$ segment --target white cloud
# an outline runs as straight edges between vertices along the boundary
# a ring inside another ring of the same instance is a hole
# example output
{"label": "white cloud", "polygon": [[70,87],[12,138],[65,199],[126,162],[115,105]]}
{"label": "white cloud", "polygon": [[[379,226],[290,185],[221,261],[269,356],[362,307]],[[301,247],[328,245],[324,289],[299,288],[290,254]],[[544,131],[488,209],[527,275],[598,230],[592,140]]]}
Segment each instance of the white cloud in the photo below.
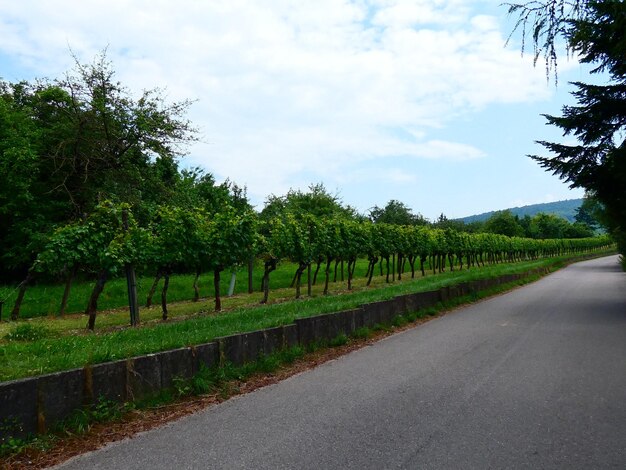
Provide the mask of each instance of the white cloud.
{"label": "white cloud", "polygon": [[372,23],[386,27],[397,28],[431,24],[441,24],[446,25],[453,24],[457,24],[463,21],[467,11],[467,2],[455,0],[379,0],[372,3],[378,7],[378,9],[374,16]]}
{"label": "white cloud", "polygon": [[359,168],[348,173],[340,173],[337,178],[337,182],[341,185],[350,184],[373,184],[380,185],[393,184],[396,188],[398,184],[403,185],[411,185],[420,181],[417,175],[400,168],[390,167],[385,168],[375,167],[370,168]]}
{"label": "white cloud", "polygon": [[472,0],[318,0],[312,3],[295,0],[257,1],[248,0],[178,1],[27,1],[5,2],[0,6],[0,52],[19,59],[39,75],[58,75],[69,67],[68,45],[84,61],[106,46],[122,81],[134,90],[166,85],[170,99],[198,98],[190,116],[202,129],[204,142],[191,149],[190,163],[201,164],[219,175],[247,185],[251,195],[260,198],[310,181],[299,181],[305,176],[337,183],[365,162],[376,161],[379,166],[392,168],[385,175],[395,181],[412,181],[409,173],[392,165],[395,157],[465,160],[485,155],[469,143],[428,139],[428,131],[445,126],[455,117],[498,103],[528,102],[547,98],[553,91],[546,86],[543,70],[532,68],[530,57],[520,61],[519,50],[503,47],[505,40],[496,18],[473,11]]}

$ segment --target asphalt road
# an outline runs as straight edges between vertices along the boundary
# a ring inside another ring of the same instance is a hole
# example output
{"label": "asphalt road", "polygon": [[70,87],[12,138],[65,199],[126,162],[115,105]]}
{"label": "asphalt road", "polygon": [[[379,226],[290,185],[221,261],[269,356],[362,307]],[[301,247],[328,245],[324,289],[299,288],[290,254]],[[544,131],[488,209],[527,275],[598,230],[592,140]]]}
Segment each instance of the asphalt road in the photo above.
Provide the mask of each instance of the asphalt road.
{"label": "asphalt road", "polygon": [[281,382],[146,433],[67,462],[63,469],[162,469],[204,468],[253,469],[400,468],[419,469],[558,468],[569,469],[626,468],[626,277],[615,256],[572,265],[533,284],[459,310]]}

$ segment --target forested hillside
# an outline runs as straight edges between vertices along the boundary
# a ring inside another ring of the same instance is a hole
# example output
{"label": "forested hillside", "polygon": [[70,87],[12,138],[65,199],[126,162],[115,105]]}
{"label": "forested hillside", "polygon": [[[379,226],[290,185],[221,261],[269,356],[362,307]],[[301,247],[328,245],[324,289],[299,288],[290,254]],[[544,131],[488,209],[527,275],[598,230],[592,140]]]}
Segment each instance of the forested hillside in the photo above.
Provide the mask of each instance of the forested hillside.
{"label": "forested hillside", "polygon": [[[551,214],[559,216],[566,219],[571,223],[575,222],[576,210],[582,205],[583,199],[571,199],[569,200],[559,201],[548,203],[536,204],[519,207],[504,209],[509,211],[515,216],[522,218],[527,215],[531,217],[540,213]],[[466,223],[479,222],[484,222],[493,216],[498,211],[492,211],[470,216],[457,219]]]}

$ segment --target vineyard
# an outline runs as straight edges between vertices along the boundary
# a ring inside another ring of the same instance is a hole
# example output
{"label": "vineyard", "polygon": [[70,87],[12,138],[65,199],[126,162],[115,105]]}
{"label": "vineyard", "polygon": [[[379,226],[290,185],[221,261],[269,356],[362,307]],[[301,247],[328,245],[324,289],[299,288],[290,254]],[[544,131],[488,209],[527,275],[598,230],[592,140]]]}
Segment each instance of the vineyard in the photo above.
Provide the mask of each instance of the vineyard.
{"label": "vineyard", "polygon": [[286,196],[269,195],[260,214],[253,211],[244,189],[228,180],[218,185],[212,175],[198,168],[179,169],[178,163],[186,145],[198,140],[197,130],[185,116],[191,102],[168,103],[158,90],[147,90],[138,98],[114,78],[115,74],[103,51],[91,64],[79,64],[60,79],[0,84],[1,156],[4,182],[0,187],[0,245],[0,276],[7,285],[20,278],[21,284],[0,287],[0,306],[14,319],[48,313],[44,311],[21,314],[27,288],[48,283],[64,284],[57,312],[65,314],[74,281],[94,283],[82,301],[90,330],[94,330],[102,293],[109,282],[126,279],[131,326],[139,325],[138,279],[154,276],[146,304],[150,305],[159,285],[162,320],[169,319],[168,296],[173,274],[192,276],[193,300],[200,298],[198,279],[203,274],[212,277],[215,311],[222,311],[223,278],[234,270],[248,270],[248,291],[262,291],[260,302],[267,303],[279,263],[296,263],[290,282],[296,296],[311,296],[313,285],[323,285],[322,294],[329,294],[329,283],[345,279],[347,291],[353,288],[357,263],[364,263],[368,286],[376,275],[391,283],[404,277],[451,271],[587,251],[612,244],[607,237],[583,238],[594,231],[576,224],[554,231],[541,226],[549,217],[524,221],[506,221],[503,228],[485,226],[484,233],[469,233],[426,220],[395,200],[383,208],[373,207],[369,215],[361,214],[324,189],[323,184],[311,185],[308,193],[290,189]]}
{"label": "vineyard", "polygon": [[179,207],[159,206],[143,223],[138,222],[128,204],[101,203],[86,219],[57,228],[37,257],[26,280],[20,286],[11,315],[17,320],[27,285],[39,275],[66,279],[63,297],[59,302],[64,312],[72,282],[79,274],[96,279],[84,310],[89,317],[88,328],[94,330],[99,298],[108,280],[127,274],[132,324],[139,324],[138,307],[133,318],[133,304],[137,306],[135,271],[156,274],[148,300],[149,304],[160,280],[162,320],[168,320],[168,288],[172,273],[193,273],[194,301],[199,297],[197,281],[201,274],[208,273],[213,277],[214,310],[221,311],[221,278],[224,271],[246,268],[251,278],[253,266],[263,266],[261,286],[248,285],[249,291],[260,288],[263,293],[261,304],[269,300],[272,273],[283,260],[294,263],[296,268],[290,284],[297,299],[302,296],[303,279],[306,279],[306,295],[311,296],[313,284],[323,283],[323,294],[329,294],[328,284],[344,277],[351,291],[358,259],[366,261],[367,286],[375,276],[383,276],[387,283],[407,277],[424,276],[427,271],[433,273],[478,268],[488,265],[582,253],[605,248],[613,244],[608,237],[539,240],[484,233],[475,234],[415,225],[406,226],[353,220],[339,217],[317,217],[307,213],[288,213],[262,221],[253,210],[238,210],[229,206],[211,215],[205,209],[183,209]]}

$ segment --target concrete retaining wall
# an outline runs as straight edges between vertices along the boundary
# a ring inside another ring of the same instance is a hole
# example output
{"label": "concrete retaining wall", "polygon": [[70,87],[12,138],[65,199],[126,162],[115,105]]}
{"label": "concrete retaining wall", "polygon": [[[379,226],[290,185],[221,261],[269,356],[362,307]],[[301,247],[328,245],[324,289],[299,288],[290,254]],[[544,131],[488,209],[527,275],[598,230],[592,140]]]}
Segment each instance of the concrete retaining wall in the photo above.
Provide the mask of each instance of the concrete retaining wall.
{"label": "concrete retaining wall", "polygon": [[76,411],[104,399],[120,403],[144,398],[173,386],[175,378],[190,379],[204,365],[209,368],[229,363],[241,365],[277,351],[299,345],[306,346],[314,342],[327,342],[342,334],[350,335],[360,328],[391,323],[396,316],[420,310],[451,299],[520,279],[529,275],[548,271],[542,268],[525,274],[504,275],[497,278],[474,281],[425,292],[402,295],[394,298],[363,305],[355,309],[298,319],[292,324],[263,330],[220,337],[209,343],[112,362],[87,366],[83,368],[1,383],[0,388],[0,444],[12,437],[22,438],[30,434],[44,433]]}

